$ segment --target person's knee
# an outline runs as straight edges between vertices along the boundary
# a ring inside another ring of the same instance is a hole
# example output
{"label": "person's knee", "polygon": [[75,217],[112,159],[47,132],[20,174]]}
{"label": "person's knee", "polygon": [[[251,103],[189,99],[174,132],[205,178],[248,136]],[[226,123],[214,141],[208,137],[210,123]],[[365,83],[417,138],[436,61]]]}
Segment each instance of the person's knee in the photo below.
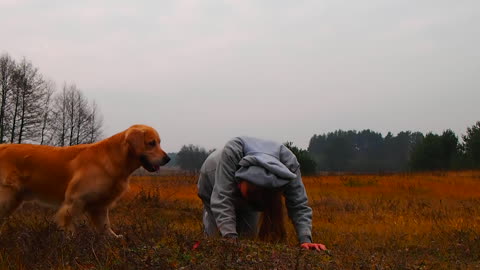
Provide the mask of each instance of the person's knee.
{"label": "person's knee", "polygon": [[204,209],[203,214],[203,226],[204,231],[207,236],[213,236],[219,233],[218,232],[218,231],[215,220],[213,216],[209,210]]}

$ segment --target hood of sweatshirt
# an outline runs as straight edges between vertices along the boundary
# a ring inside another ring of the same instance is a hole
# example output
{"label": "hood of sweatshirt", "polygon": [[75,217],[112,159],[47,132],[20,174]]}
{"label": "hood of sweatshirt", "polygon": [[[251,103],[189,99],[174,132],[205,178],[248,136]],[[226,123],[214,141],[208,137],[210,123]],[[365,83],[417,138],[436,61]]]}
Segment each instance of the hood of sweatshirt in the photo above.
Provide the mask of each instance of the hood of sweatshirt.
{"label": "hood of sweatshirt", "polygon": [[244,156],[239,163],[240,168],[235,172],[235,177],[246,180],[258,186],[269,188],[278,188],[284,186],[297,177],[295,173],[299,169],[299,164],[294,154],[284,145],[271,141],[250,137],[238,137],[243,143]]}

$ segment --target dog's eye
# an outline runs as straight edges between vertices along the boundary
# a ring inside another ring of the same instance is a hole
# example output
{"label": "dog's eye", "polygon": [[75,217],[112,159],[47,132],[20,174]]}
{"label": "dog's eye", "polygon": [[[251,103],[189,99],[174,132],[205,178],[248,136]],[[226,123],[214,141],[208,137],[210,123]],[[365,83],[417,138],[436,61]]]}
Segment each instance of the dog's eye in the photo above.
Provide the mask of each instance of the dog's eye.
{"label": "dog's eye", "polygon": [[156,145],[156,141],[150,141],[148,144],[151,146],[155,146]]}

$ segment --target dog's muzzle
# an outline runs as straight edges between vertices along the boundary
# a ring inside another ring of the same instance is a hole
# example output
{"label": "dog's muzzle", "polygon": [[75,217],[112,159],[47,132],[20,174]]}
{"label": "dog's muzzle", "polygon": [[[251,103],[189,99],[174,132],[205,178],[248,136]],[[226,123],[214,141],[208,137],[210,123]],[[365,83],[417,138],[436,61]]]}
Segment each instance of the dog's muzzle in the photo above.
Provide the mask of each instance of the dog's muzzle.
{"label": "dog's muzzle", "polygon": [[162,166],[168,163],[171,160],[167,155],[158,162],[150,162],[147,156],[143,155],[140,157],[140,161],[142,165],[147,171],[151,172],[155,172],[159,170],[160,168],[160,166]]}
{"label": "dog's muzzle", "polygon": [[164,158],[163,157],[160,163],[160,166],[163,166],[167,164],[171,159],[167,154]]}

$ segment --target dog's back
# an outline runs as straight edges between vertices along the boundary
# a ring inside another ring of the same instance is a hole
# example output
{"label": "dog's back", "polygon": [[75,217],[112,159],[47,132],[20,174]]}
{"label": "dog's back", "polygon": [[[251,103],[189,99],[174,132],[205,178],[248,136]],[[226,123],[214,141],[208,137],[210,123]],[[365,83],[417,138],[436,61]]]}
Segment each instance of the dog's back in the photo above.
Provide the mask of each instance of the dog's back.
{"label": "dog's back", "polygon": [[62,202],[64,198],[65,191],[72,176],[73,172],[70,166],[70,162],[76,158],[80,152],[87,148],[84,145],[64,147],[57,147],[41,145],[21,144],[9,144],[0,146],[0,185],[9,186],[18,190],[24,200],[38,199],[38,200],[53,204],[58,204]]}

